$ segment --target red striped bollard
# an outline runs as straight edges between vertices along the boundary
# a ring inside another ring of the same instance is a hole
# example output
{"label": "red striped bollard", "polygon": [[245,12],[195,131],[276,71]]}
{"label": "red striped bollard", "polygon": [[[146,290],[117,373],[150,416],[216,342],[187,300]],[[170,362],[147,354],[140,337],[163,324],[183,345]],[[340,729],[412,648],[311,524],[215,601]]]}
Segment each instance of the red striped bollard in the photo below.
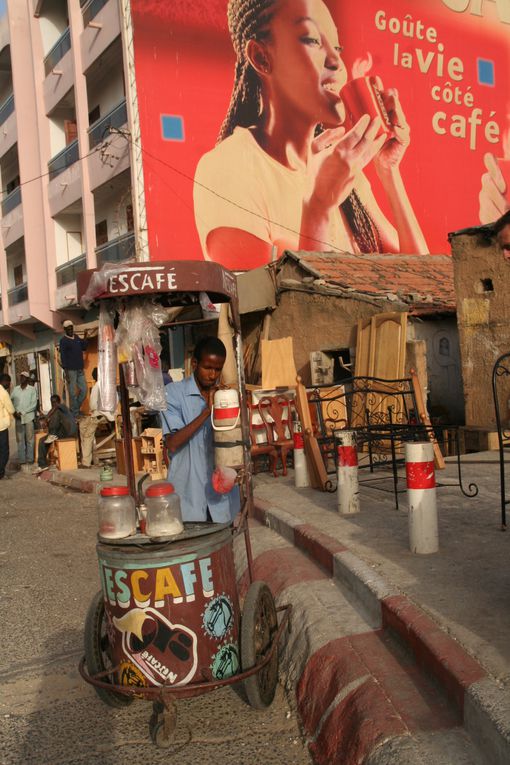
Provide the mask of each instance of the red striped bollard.
{"label": "red striped bollard", "polygon": [[405,443],[405,453],[407,488],[409,511],[409,532],[410,548],[413,553],[424,554],[429,554],[437,552],[439,548],[438,535],[438,520],[433,447],[430,442]]}
{"label": "red striped bollard", "polygon": [[294,470],[295,488],[304,488],[310,486],[310,482],[307,463],[304,448],[304,434],[301,432],[293,432],[294,452]]}
{"label": "red striped bollard", "polygon": [[359,497],[358,470],[358,460],[355,433],[349,430],[339,430],[334,433],[337,449],[337,477],[338,509],[340,514],[353,514],[360,512]]}

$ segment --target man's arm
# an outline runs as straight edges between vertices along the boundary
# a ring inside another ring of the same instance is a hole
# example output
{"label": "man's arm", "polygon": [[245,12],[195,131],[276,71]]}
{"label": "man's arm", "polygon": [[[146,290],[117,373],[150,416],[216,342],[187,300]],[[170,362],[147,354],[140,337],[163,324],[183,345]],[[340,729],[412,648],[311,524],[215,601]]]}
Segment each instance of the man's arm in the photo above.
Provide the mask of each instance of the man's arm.
{"label": "man's arm", "polygon": [[59,342],[59,362],[61,367],[65,370],[66,370],[66,366],[67,360],[66,358],[65,339],[66,338],[62,337]]}
{"label": "man's arm", "polygon": [[165,438],[165,445],[172,455],[185,445],[204,424],[210,416],[214,390],[210,391],[206,402],[206,406],[200,414],[190,422],[183,424],[181,428],[176,428],[175,424],[184,422],[181,409],[177,401],[172,400],[176,389],[172,386],[168,386],[168,390],[165,390],[168,406],[166,413],[164,413],[163,421],[171,432],[166,433]]}
{"label": "man's arm", "polygon": [[165,441],[165,445],[172,455],[176,452],[191,439],[196,432],[200,429],[210,416],[211,411],[208,405],[196,418],[179,430],[166,434]]}
{"label": "man's arm", "polygon": [[37,393],[35,387],[31,387],[31,394],[32,392],[30,403],[29,401],[29,406],[26,413],[35,412],[37,408]]}
{"label": "man's arm", "polygon": [[14,415],[15,410],[10,396],[8,392],[1,385],[0,387],[2,398],[3,404],[5,408],[10,415]]}

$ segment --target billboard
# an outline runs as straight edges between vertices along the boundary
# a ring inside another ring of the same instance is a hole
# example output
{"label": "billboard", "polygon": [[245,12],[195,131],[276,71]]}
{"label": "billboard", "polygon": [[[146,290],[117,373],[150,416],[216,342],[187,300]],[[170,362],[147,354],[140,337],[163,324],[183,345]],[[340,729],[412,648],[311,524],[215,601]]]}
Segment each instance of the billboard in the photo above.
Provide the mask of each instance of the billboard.
{"label": "billboard", "polygon": [[150,253],[151,259],[207,258],[239,271],[250,269],[277,257],[285,248],[364,252],[447,253],[447,232],[496,219],[509,207],[510,161],[510,0],[365,0],[361,3],[331,0],[194,0],[131,0],[135,62]]}

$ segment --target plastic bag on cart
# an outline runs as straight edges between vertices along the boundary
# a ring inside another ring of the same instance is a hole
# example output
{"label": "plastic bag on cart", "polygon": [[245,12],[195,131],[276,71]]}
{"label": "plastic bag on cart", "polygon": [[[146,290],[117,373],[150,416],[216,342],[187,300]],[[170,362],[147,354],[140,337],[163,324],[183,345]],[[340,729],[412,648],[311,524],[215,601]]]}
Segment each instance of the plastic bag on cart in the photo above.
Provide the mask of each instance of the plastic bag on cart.
{"label": "plastic bag on cart", "polygon": [[115,344],[115,337],[114,322],[115,310],[105,302],[100,305],[99,318],[98,357],[98,381],[100,396],[102,410],[113,413],[116,409],[117,403],[116,376],[117,376],[117,348]]}
{"label": "plastic bag on cart", "polygon": [[132,364],[134,376],[138,390],[138,400],[147,408],[155,410],[166,410],[166,402],[162,372],[160,361],[161,347],[158,328],[166,319],[166,310],[159,305],[151,301],[140,299],[130,303],[122,309],[116,336],[116,342],[119,349],[119,356],[121,360]]}
{"label": "plastic bag on cart", "polygon": [[101,269],[94,272],[91,277],[86,292],[83,294],[80,302],[83,307],[88,310],[96,298],[107,292],[108,284],[110,278],[125,270],[129,263],[136,262],[133,258],[120,263],[112,263],[108,262],[104,263]]}

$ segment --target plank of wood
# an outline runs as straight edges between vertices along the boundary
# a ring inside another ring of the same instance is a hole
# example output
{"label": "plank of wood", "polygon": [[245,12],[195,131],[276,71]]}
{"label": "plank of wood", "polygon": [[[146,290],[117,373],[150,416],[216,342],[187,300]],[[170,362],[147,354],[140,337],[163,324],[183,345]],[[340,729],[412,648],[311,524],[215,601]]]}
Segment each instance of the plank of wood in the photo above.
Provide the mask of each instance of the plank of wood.
{"label": "plank of wood", "polygon": [[320,489],[324,491],[329,479],[325,468],[323,459],[318,442],[313,433],[312,422],[306,390],[299,375],[296,379],[296,394],[295,401],[304,436],[305,457],[306,457],[312,487]]}
{"label": "plank of wood", "polygon": [[416,370],[412,369],[410,371],[418,413],[421,422],[426,426],[428,437],[433,446],[434,456],[434,463],[436,468],[441,470],[445,468],[445,462],[442,454],[434,434],[434,431],[426,407],[425,400]]}

